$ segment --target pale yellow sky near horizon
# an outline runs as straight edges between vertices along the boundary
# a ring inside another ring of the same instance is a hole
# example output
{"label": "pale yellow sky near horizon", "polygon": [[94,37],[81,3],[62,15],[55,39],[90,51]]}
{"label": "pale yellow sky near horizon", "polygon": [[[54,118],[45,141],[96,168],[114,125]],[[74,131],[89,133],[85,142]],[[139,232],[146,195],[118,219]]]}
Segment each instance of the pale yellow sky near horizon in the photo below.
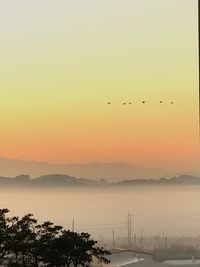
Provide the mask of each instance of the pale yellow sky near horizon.
{"label": "pale yellow sky near horizon", "polygon": [[[1,34],[0,53],[0,89],[0,123],[1,127],[0,142],[0,155],[13,158],[54,162],[80,162],[103,161],[107,162],[122,161],[154,168],[163,168],[169,170],[195,170],[199,169],[198,149],[198,67],[197,34],[197,0],[76,0],[7,0],[0,2],[0,30]],[[120,103],[130,101],[134,104],[124,106]],[[169,101],[175,101],[174,105],[170,105]],[[148,103],[140,104],[145,99]],[[109,100],[113,105],[106,105]],[[163,99],[163,104],[158,103]]]}

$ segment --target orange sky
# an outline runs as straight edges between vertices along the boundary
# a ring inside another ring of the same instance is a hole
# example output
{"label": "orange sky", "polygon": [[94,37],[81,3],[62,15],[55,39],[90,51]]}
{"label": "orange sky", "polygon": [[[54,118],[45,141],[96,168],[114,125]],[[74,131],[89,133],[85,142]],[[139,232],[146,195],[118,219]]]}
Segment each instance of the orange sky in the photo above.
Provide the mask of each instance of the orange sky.
{"label": "orange sky", "polygon": [[[197,45],[197,0],[137,0],[83,1],[23,0],[18,1],[10,0],[0,3],[0,28],[2,33],[0,70],[1,74],[0,120],[1,130],[0,138],[1,156],[13,158],[54,162],[83,162],[100,161],[111,162],[115,161],[128,162],[136,165],[173,170],[198,170],[198,78]],[[122,106],[122,102],[130,102],[134,104]],[[140,103],[145,99],[147,104]],[[112,105],[106,105],[109,100]],[[174,101],[173,106],[168,103]],[[158,103],[163,99],[163,104]]]}

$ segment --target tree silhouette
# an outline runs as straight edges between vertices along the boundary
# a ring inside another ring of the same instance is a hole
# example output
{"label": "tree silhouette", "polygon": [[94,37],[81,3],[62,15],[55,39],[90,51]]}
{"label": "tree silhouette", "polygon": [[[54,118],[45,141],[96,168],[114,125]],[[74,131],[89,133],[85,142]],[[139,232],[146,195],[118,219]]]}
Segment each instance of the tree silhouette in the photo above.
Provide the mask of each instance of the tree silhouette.
{"label": "tree silhouette", "polygon": [[0,209],[0,261],[2,261],[2,260],[8,252],[9,250],[9,232],[8,219],[6,218],[6,214],[10,211],[7,209]]}
{"label": "tree silhouette", "polygon": [[71,264],[75,267],[79,265],[86,267],[92,262],[93,257],[95,257],[106,263],[110,262],[104,256],[108,255],[110,252],[96,246],[97,242],[91,239],[90,233],[83,233],[79,234],[74,232],[64,230],[61,235],[57,238],[53,239],[52,242],[48,242],[48,247],[44,250],[45,254],[43,254],[43,261],[48,264],[49,267],[58,266],[65,266],[69,267]]}
{"label": "tree silhouette", "polygon": [[32,260],[32,250],[34,249],[36,237],[35,229],[37,222],[38,221],[34,219],[32,214],[27,214],[20,219],[19,217],[13,217],[9,219],[8,220],[10,224],[9,229],[9,248],[11,253],[15,256],[13,261],[11,258],[10,264],[11,263],[15,264],[15,266],[29,266]]}
{"label": "tree silhouette", "polygon": [[97,246],[97,241],[93,240],[89,233],[78,233],[63,229],[62,226],[55,225],[51,222],[47,221],[41,224],[38,224],[36,219],[34,219],[32,214],[27,214],[21,218],[14,216],[16,217],[7,218],[8,209],[0,209],[0,261],[4,266],[27,267],[37,267],[43,264],[50,267],[57,267],[73,265],[75,267],[79,266],[87,267],[92,261],[94,257],[105,263],[109,263],[105,256],[111,253],[103,248]]}

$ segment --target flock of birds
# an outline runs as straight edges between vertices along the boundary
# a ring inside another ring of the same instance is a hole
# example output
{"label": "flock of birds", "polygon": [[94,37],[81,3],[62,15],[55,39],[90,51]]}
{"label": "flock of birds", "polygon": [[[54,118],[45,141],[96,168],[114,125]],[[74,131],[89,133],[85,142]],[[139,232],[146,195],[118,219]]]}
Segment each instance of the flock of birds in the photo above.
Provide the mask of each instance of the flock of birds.
{"label": "flock of birds", "polygon": [[[130,105],[134,103],[131,102],[123,102],[122,105]],[[143,104],[148,103],[145,101],[140,102]],[[174,101],[171,101],[168,103],[173,104],[174,104]],[[162,101],[158,102],[161,104],[164,102]],[[108,102],[108,105],[111,105],[111,102]]]}

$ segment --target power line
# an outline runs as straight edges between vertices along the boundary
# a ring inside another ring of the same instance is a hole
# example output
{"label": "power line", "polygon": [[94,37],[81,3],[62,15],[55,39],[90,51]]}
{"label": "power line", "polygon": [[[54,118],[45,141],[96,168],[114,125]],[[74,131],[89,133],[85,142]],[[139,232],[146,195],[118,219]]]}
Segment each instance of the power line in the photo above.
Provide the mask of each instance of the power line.
{"label": "power line", "polygon": [[78,224],[76,225],[86,227],[84,226],[88,227],[87,226],[89,227],[92,226],[90,227],[95,226],[106,226],[121,225],[127,223],[125,222],[115,222],[117,223],[112,223],[98,224]]}
{"label": "power line", "polygon": [[149,218],[156,219],[168,219],[173,218],[171,219],[176,218],[187,218],[196,217],[200,217],[200,214],[184,215],[167,216],[156,216],[140,215],[139,214],[134,216],[139,217]]}
{"label": "power line", "polygon": [[[80,230],[111,230],[114,228],[112,227],[79,227]],[[123,226],[121,227],[116,227],[113,229],[125,229],[125,227]]]}
{"label": "power line", "polygon": [[[128,221],[125,221],[101,224],[76,224],[76,229],[85,230],[106,230],[104,231],[112,230],[110,231],[126,229],[126,225],[127,225],[128,237],[128,245],[131,249],[132,243],[132,224],[133,226],[132,220],[132,216],[128,211]],[[151,220],[152,222],[169,223],[183,223],[200,221],[200,214],[183,215],[167,216],[155,216],[138,214],[134,214],[134,217],[137,222],[140,223],[147,220]],[[73,218],[72,223],[72,231],[75,231],[75,221]],[[69,224],[68,226],[66,225],[69,229]]]}

